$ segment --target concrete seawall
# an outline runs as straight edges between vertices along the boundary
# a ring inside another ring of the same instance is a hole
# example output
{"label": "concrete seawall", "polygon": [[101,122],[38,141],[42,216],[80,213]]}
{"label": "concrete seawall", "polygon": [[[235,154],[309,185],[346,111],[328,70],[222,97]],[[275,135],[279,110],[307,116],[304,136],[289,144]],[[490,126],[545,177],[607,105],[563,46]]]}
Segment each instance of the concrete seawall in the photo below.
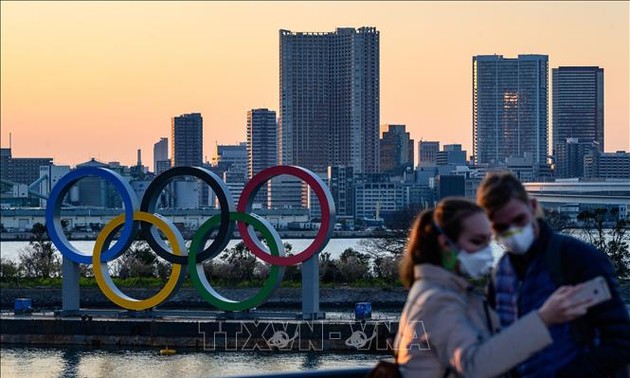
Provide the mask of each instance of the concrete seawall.
{"label": "concrete seawall", "polygon": [[[305,351],[311,350],[385,352],[388,333],[397,331],[398,320],[370,320],[362,321],[331,319],[309,321],[295,320],[301,305],[301,288],[281,288],[258,310],[245,315],[216,311],[207,304],[193,288],[184,288],[173,298],[152,312],[127,312],[115,306],[101,293],[99,288],[81,288],[81,313],[73,317],[58,317],[49,312],[61,308],[61,288],[29,288],[25,289],[2,289],[0,298],[4,312],[0,324],[0,341],[4,344],[41,345],[126,346],[157,347],[168,346],[175,349],[220,350],[282,350]],[[323,311],[336,311],[343,310],[352,316],[355,302],[372,302],[373,310],[387,308],[397,313],[401,310],[408,292],[402,288],[387,290],[375,288],[341,288],[321,288],[320,293],[320,305]],[[34,309],[49,310],[48,314],[13,315],[14,299],[23,297],[30,298]],[[254,295],[258,288],[220,290],[222,294],[232,299],[241,300]],[[129,295],[139,298],[151,296],[158,288],[146,289],[133,288],[123,290]],[[281,308],[295,309],[295,313],[284,311],[274,318],[273,311]],[[192,309],[184,315],[183,309]]]}
{"label": "concrete seawall", "polygon": [[338,351],[355,352],[359,351],[385,353],[387,349],[387,337],[398,329],[398,321],[340,321],[318,320],[314,321],[280,320],[228,320],[208,319],[204,317],[135,319],[119,319],[107,317],[89,319],[73,318],[61,318],[50,316],[21,316],[3,315],[0,324],[0,340],[2,344],[53,345],[80,345],[94,347],[108,346],[149,347],[219,351],[256,350],[265,351],[281,350],[294,351]]}

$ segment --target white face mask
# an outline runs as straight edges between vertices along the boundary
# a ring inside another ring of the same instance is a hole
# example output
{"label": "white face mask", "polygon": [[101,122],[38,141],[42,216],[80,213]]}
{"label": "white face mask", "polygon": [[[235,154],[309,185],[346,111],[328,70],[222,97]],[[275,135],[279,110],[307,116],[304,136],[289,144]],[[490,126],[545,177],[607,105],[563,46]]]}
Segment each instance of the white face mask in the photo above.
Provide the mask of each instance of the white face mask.
{"label": "white face mask", "polygon": [[500,235],[497,241],[509,252],[518,255],[524,255],[529,249],[535,240],[534,225],[531,223],[526,226],[521,228],[517,227],[512,227],[508,230]]}
{"label": "white face mask", "polygon": [[460,263],[461,270],[473,279],[477,279],[484,275],[492,268],[494,260],[491,247],[490,245],[489,245],[475,252],[469,253],[463,250],[459,250],[457,257],[457,259]]}

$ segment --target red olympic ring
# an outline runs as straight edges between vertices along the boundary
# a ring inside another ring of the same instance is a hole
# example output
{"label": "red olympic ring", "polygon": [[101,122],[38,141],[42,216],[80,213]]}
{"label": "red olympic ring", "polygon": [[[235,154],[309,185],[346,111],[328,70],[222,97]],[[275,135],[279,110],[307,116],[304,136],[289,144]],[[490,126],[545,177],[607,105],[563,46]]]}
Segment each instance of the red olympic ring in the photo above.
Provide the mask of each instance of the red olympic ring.
{"label": "red olympic ring", "polygon": [[281,165],[268,168],[253,176],[242,191],[237,207],[238,212],[247,213],[251,212],[254,198],[258,191],[268,180],[281,175],[289,175],[301,179],[313,189],[319,201],[321,210],[321,225],[313,242],[302,252],[289,256],[274,256],[269,253],[254,232],[252,228],[241,222],[237,222],[238,228],[244,243],[254,255],[264,261],[273,265],[286,266],[295,265],[305,261],[315,254],[321,252],[332,235],[335,215],[334,201],[328,188],[321,178],[311,171],[301,167],[295,166]]}

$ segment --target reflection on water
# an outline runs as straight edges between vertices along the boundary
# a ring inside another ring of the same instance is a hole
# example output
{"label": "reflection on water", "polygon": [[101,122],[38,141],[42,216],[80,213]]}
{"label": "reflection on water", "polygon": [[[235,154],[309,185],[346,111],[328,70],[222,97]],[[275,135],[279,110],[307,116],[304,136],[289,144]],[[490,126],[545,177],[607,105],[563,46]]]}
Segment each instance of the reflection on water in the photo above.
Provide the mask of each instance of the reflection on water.
{"label": "reflection on water", "polygon": [[147,377],[155,378],[166,377],[209,377],[304,370],[342,368],[372,366],[383,355],[369,354],[333,354],[322,352],[297,353],[275,352],[196,352],[180,353],[170,356],[160,356],[157,348],[153,350],[125,349],[85,349],[73,347],[63,348],[45,348],[9,347],[3,346],[0,352],[0,371],[2,377]]}

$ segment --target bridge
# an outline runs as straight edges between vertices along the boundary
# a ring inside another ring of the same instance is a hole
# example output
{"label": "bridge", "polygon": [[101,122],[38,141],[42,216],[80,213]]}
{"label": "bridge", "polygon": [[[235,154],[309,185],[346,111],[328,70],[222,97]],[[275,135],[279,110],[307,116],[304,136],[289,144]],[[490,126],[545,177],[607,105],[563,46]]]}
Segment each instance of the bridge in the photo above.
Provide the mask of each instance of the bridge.
{"label": "bridge", "polygon": [[523,183],[528,194],[542,203],[555,207],[570,206],[574,208],[585,207],[591,208],[595,207],[618,208],[620,218],[626,218],[628,210],[630,207],[630,181],[610,181],[590,182],[568,181],[529,183]]}

